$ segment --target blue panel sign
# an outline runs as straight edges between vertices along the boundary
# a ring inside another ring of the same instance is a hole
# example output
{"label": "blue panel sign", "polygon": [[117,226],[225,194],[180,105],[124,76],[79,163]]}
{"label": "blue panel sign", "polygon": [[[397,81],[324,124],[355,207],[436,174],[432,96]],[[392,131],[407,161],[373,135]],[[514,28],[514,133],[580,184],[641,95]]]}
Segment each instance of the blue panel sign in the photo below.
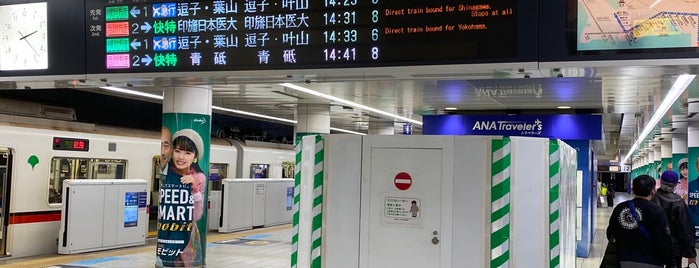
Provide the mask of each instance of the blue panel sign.
{"label": "blue panel sign", "polygon": [[140,196],[139,192],[126,192],[125,197],[124,220],[123,218],[125,228],[132,227],[136,227],[138,224],[138,207]]}
{"label": "blue panel sign", "polygon": [[294,193],[294,187],[287,187],[286,196],[286,209],[287,211],[292,210],[292,205]]}
{"label": "blue panel sign", "polygon": [[138,207],[141,208],[145,208],[147,205],[147,192],[139,192],[138,195]]}
{"label": "blue panel sign", "polygon": [[480,116],[456,115],[423,115],[423,135],[492,135],[542,137],[575,140],[598,140],[602,138],[602,119],[600,115],[555,114],[557,115],[519,115],[509,116],[505,115],[499,116],[488,115]]}

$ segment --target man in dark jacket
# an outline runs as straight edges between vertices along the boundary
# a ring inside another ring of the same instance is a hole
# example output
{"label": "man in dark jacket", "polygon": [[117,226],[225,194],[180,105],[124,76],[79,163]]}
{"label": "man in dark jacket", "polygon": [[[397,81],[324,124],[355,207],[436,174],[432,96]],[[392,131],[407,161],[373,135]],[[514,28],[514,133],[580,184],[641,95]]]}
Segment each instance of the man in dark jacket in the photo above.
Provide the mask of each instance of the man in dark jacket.
{"label": "man in dark jacket", "polygon": [[632,188],[635,198],[621,203],[615,207],[610,218],[606,233],[608,240],[616,242],[616,254],[622,268],[632,267],[639,268],[663,267],[663,265],[673,263],[672,242],[665,212],[661,207],[651,202],[655,189],[655,180],[647,175],[642,175],[635,178],[632,183]]}
{"label": "man in dark jacket", "polygon": [[671,232],[674,263],[665,267],[670,268],[682,268],[682,257],[688,258],[690,263],[694,263],[696,259],[696,253],[694,243],[694,228],[690,221],[687,206],[680,196],[674,193],[674,189],[679,181],[679,175],[671,170],[665,170],[661,176],[661,185],[652,201],[663,208],[666,214],[668,220],[668,224]]}

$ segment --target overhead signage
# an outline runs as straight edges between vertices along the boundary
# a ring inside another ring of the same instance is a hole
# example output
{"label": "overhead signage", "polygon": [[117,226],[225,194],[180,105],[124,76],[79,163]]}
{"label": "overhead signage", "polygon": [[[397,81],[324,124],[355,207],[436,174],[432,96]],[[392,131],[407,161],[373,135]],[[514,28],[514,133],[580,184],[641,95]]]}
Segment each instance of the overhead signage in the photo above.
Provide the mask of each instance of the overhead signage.
{"label": "overhead signage", "polygon": [[423,115],[423,134],[428,135],[490,135],[542,137],[575,140],[598,140],[602,138],[602,119],[600,115],[555,114],[557,115],[487,115],[479,116],[457,115]]}
{"label": "overhead signage", "polygon": [[87,0],[88,73],[244,70],[337,67],[351,67],[490,62],[494,59],[512,59],[518,56],[518,3],[514,1],[435,1],[427,0],[405,1],[371,0],[214,0],[165,2],[152,0]]}

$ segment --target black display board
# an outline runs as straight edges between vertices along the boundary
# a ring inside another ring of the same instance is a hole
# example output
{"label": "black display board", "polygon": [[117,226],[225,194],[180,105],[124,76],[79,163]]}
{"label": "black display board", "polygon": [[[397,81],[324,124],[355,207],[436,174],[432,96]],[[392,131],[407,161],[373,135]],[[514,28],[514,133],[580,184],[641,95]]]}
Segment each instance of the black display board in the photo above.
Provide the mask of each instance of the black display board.
{"label": "black display board", "polygon": [[218,0],[196,1],[106,0],[87,0],[87,21],[88,73],[249,70],[360,67],[531,61],[536,60],[537,18],[537,3],[517,3],[526,1],[423,0],[405,1],[381,0]]}
{"label": "black display board", "polygon": [[[46,26],[48,61],[48,68],[44,69],[0,71],[0,77],[21,76],[60,75],[85,74],[85,36],[84,32],[77,29],[85,29],[85,18],[82,11],[86,10],[84,0],[48,0],[44,1],[24,0],[0,0],[0,6],[4,6],[20,4],[46,2]],[[0,27],[7,27],[7,25],[0,25]],[[27,35],[30,33],[23,33]]]}

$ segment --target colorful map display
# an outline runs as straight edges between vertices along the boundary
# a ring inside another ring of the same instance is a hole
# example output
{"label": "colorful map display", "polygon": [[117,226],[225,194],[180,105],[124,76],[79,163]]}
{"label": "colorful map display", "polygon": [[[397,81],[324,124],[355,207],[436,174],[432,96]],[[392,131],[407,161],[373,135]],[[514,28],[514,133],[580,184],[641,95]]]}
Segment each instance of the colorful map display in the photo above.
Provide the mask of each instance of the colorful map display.
{"label": "colorful map display", "polygon": [[577,39],[577,47],[578,51],[598,50],[644,49],[697,47],[699,26],[699,3],[695,0],[656,0],[644,1],[622,0],[578,0]]}

